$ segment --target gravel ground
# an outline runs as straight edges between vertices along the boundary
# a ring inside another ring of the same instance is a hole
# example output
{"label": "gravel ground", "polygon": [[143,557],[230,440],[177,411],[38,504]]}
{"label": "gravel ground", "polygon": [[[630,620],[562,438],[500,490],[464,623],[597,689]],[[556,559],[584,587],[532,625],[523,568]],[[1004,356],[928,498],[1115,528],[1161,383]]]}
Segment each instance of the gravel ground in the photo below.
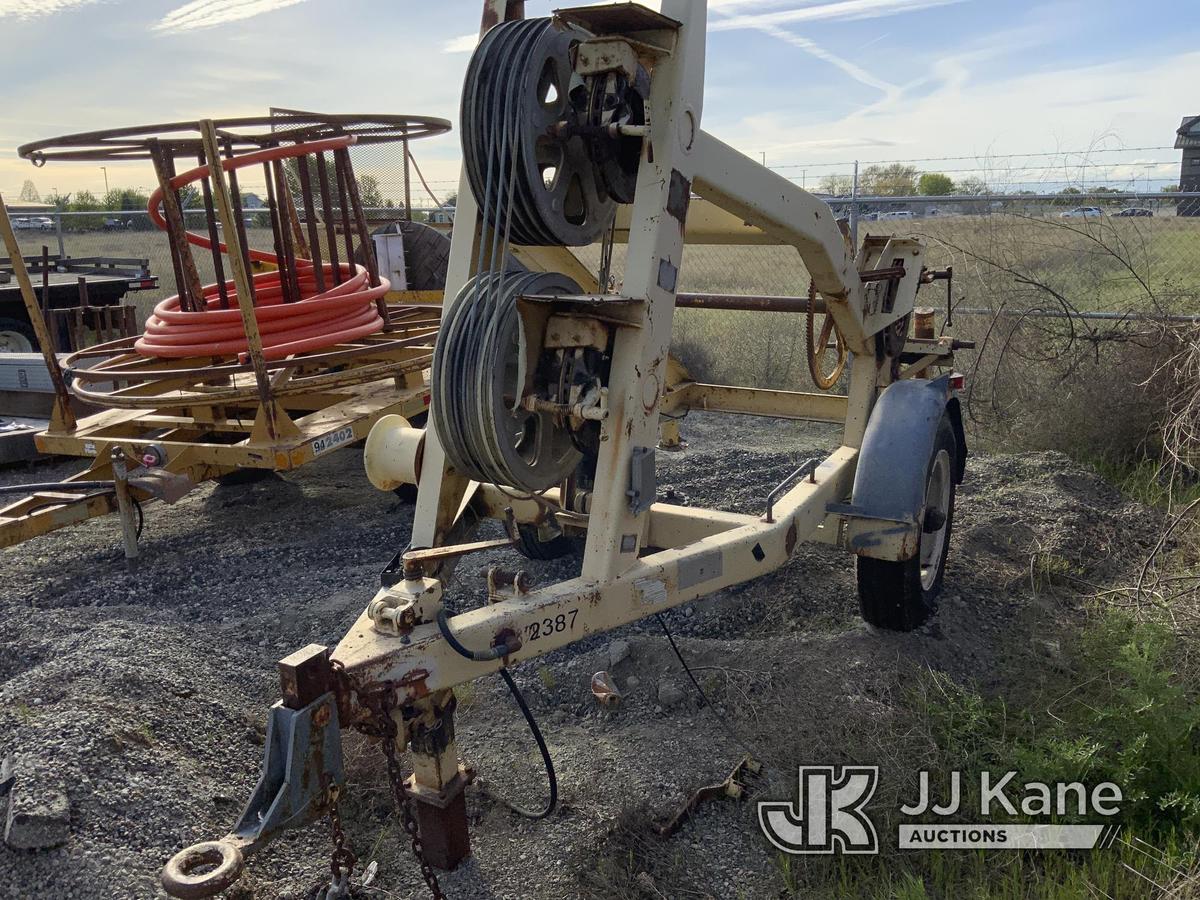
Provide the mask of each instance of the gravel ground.
{"label": "gravel ground", "polygon": [[[648,838],[648,823],[669,814],[698,786],[721,780],[749,744],[768,765],[762,791],[785,797],[799,763],[895,759],[898,694],[922,665],[995,693],[1012,694],[1058,664],[1079,614],[1073,590],[1045,590],[1045,579],[1101,583],[1119,577],[1151,544],[1158,520],[1059,453],[972,457],[961,493],[941,612],[928,627],[909,635],[874,632],[858,620],[852,559],[830,548],[810,546],[780,571],[671,613],[670,625],[717,709],[702,708],[653,619],[589,640],[518,668],[516,675],[546,733],[559,773],[561,809],[545,823],[517,819],[495,797],[538,805],[545,789],[538,756],[519,714],[496,678],[462,691],[458,727],[461,751],[482,777],[469,791],[474,856],[441,882],[449,898],[658,896],[777,897],[781,884],[750,804],[711,803],[669,840]],[[378,572],[406,539],[412,508],[368,486],[356,451],[342,451],[289,476],[240,487],[202,486],[176,505],[148,510],[140,571],[125,572],[115,520],[102,520],[0,552],[0,753],[17,773],[12,797],[68,797],[71,834],[59,848],[29,852],[0,845],[0,890],[6,898],[139,898],[161,896],[156,878],[162,862],[181,846],[222,835],[233,823],[258,774],[266,708],[277,696],[274,661],[310,641],[332,645],[373,594]],[[676,502],[758,512],[769,489],[804,459],[837,443],[829,428],[693,414],[682,426],[688,449],[659,455],[660,494],[673,490]],[[343,805],[347,835],[361,856],[380,863],[368,897],[421,897],[425,889],[389,808],[379,750],[353,735],[346,740],[351,784]],[[328,870],[327,829],[316,826],[287,836],[252,859],[233,898],[298,898]],[[626,697],[616,710],[597,709],[588,687],[593,671],[610,670]],[[75,470],[77,462],[0,472],[0,483],[49,479]],[[541,583],[572,575],[578,560],[525,565]],[[461,567],[463,585],[509,556],[494,552]]]}

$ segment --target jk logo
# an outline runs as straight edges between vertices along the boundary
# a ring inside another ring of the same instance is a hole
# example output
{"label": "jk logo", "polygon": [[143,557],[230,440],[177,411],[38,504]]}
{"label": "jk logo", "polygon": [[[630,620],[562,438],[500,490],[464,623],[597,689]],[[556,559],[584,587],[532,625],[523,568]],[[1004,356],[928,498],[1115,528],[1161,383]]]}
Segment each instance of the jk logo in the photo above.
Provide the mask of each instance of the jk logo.
{"label": "jk logo", "polygon": [[874,825],[863,811],[877,787],[878,766],[800,766],[798,772],[798,802],[762,801],[758,803],[759,824],[770,842],[784,852],[795,854],[830,854],[835,852],[869,854],[878,853],[878,840]]}

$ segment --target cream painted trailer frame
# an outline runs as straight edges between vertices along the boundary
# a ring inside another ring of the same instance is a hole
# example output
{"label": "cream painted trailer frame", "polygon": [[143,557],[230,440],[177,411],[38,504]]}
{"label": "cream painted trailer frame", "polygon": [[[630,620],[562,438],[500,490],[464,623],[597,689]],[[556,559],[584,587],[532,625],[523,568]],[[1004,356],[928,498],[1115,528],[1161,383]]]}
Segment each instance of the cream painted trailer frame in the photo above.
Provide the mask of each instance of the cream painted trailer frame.
{"label": "cream painted trailer frame", "polygon": [[[606,45],[624,44],[652,65],[645,125],[625,129],[643,137],[633,202],[618,220],[617,236],[628,235],[622,292],[519,298],[527,353],[550,345],[551,320],[584,345],[598,334],[611,337],[611,367],[599,399],[562,413],[601,422],[593,489],[579,497],[562,488],[529,493],[472,479],[452,466],[436,424],[437,384],[428,426],[421,432],[394,418],[381,421],[366,448],[368,471],[378,486],[419,482],[410,549],[399,554],[382,587],[332,653],[313,645],[281,662],[285,698],[272,709],[272,726],[312,737],[285,745],[270,741],[262,780],[238,828],[224,838],[180,852],[164,870],[164,886],[179,896],[199,896],[232,882],[242,867],[242,855],[329,805],[343,779],[340,752],[331,750],[327,735],[352,726],[381,739],[391,767],[396,752],[409,748],[413,773],[397,791],[403,811],[415,806],[418,825],[409,829],[421,863],[451,869],[470,851],[463,792],[472,774],[459,761],[453,726],[455,686],[769,572],[787,563],[803,540],[838,545],[865,558],[890,563],[921,562],[918,593],[937,594],[955,483],[961,480],[966,449],[950,376],[928,379],[931,366],[950,367],[956,345],[952,338],[907,334],[919,287],[940,275],[924,268],[922,244],[910,238],[868,238],[856,249],[824,202],[701,130],[707,4],[696,0],[664,0],[661,15],[634,4],[559,10],[556,21],[578,26]],[[795,247],[814,281],[809,303],[822,302],[852,360],[846,396],[694,383],[668,357],[690,199],[694,193],[711,207],[699,232],[711,236],[745,226],[759,240]],[[664,414],[678,415],[689,408],[844,423],[840,445],[828,457],[802,466],[764,500],[762,516],[656,503],[653,462]],[[580,575],[564,582],[533,588],[511,573],[493,572],[480,606],[451,616],[445,601],[456,560],[467,553],[508,545],[510,540],[469,542],[470,531],[483,516],[505,521],[513,539],[521,525],[587,533]],[[460,185],[439,342],[446,340],[447,324],[487,251],[485,222],[465,165]],[[563,246],[516,249],[525,264],[550,271],[578,271],[579,263]],[[525,3],[487,0],[482,31],[523,16]],[[924,566],[926,535],[941,533],[938,558]],[[213,872],[195,873],[203,862],[218,864]],[[931,586],[924,583],[926,567],[937,574]]]}

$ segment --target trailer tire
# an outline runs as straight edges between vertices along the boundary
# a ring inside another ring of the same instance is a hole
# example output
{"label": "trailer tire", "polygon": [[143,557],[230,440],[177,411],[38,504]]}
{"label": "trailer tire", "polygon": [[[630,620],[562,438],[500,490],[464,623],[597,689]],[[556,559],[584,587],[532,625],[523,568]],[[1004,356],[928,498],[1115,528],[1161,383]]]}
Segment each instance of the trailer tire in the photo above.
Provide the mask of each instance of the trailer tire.
{"label": "trailer tire", "polygon": [[29,321],[7,317],[0,317],[0,353],[29,353],[38,352],[40,348],[33,326]]}
{"label": "trailer tire", "polygon": [[[954,513],[956,472],[958,449],[953,426],[948,416],[943,416],[938,427],[926,475],[926,508],[919,550],[911,559],[899,561],[883,560],[860,556],[857,561],[857,582],[861,613],[865,621],[875,627],[896,631],[911,631],[926,623],[936,610],[938,597],[942,589]],[[937,531],[925,531],[930,524],[929,509],[944,517]]]}
{"label": "trailer tire", "polygon": [[515,547],[520,554],[531,560],[547,561],[557,559],[568,555],[576,549],[577,541],[573,538],[560,534],[547,541],[540,538],[537,525],[517,524],[517,531],[518,538]]}

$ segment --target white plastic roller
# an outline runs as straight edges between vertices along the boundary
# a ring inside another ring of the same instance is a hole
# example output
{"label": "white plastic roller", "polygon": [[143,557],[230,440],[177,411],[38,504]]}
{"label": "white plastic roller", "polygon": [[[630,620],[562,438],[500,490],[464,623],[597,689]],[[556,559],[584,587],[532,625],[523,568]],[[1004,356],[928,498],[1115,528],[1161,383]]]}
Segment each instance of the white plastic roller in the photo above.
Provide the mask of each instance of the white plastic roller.
{"label": "white plastic roller", "polygon": [[424,447],[425,430],[411,427],[407,419],[395,414],[381,417],[372,428],[366,440],[364,450],[364,465],[368,479],[377,488],[384,491],[391,491],[403,485],[419,483]]}

